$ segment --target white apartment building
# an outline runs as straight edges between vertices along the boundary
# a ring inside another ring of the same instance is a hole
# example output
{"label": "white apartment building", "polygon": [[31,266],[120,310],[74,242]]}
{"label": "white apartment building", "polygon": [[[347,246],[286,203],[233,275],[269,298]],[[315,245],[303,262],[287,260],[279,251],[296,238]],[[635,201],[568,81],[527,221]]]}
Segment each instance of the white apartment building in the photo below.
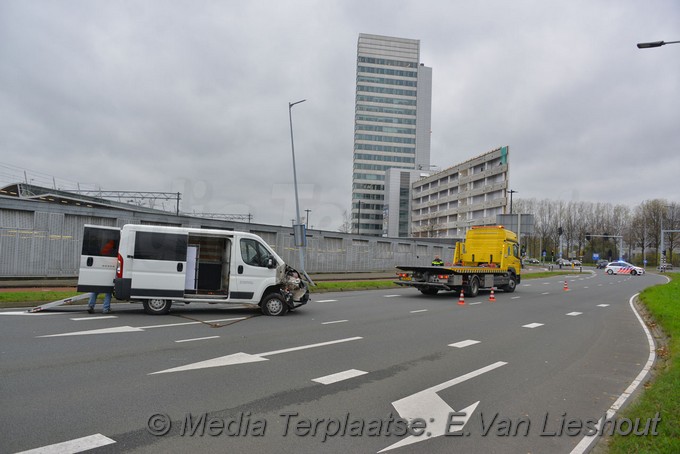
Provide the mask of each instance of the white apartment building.
{"label": "white apartment building", "polygon": [[352,208],[351,212],[353,233],[380,236],[387,235],[383,221],[385,205],[385,186],[386,172],[393,168],[413,170],[429,168],[430,152],[432,69],[421,64],[419,53],[419,40],[364,34],[359,34],[357,58],[352,190]]}
{"label": "white apartment building", "polygon": [[411,203],[411,237],[444,237],[461,238],[472,225],[495,225],[496,215],[505,213],[509,175],[509,147],[505,146],[491,151],[449,168],[418,180],[412,184]]}

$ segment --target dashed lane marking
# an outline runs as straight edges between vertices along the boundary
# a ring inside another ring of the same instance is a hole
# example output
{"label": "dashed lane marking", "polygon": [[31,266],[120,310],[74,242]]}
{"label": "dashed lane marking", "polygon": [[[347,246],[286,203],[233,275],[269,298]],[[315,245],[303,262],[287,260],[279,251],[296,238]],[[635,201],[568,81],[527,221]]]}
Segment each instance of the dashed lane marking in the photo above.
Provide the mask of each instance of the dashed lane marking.
{"label": "dashed lane marking", "polygon": [[357,377],[368,373],[369,372],[353,369],[345,371],[313,379],[312,381],[326,385],[332,384],[338,382]]}

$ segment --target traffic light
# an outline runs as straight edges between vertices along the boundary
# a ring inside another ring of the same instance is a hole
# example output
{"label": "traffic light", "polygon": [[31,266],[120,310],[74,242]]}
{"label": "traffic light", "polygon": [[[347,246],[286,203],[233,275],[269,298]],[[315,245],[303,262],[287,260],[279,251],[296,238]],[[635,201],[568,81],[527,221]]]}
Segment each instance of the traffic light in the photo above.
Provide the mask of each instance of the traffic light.
{"label": "traffic light", "polygon": [[564,228],[560,227],[558,229],[558,235],[560,235],[560,237],[563,233],[563,229]]}
{"label": "traffic light", "polygon": [[585,237],[587,241],[590,241],[591,239],[591,235],[590,233],[586,233]]}

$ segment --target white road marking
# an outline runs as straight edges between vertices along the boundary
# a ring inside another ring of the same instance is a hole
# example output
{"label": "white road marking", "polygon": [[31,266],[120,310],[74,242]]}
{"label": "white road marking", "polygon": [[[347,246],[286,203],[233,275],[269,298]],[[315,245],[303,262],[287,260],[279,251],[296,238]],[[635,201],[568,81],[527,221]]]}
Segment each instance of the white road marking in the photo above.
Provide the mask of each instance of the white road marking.
{"label": "white road marking", "polygon": [[515,297],[511,297],[511,299],[518,299],[522,297],[519,296],[513,296]]}
{"label": "white road marking", "polygon": [[575,316],[582,315],[582,312],[569,312],[571,313],[567,313],[566,315],[571,316]]}
{"label": "white road marking", "polygon": [[542,295],[548,295],[551,293],[549,292],[546,292],[542,293]]}
{"label": "white road marking", "polygon": [[339,300],[333,299],[328,299],[326,300],[319,300],[315,302],[320,303],[325,303],[332,302],[336,302]]}
{"label": "white road marking", "polygon": [[596,306],[600,307],[607,307],[610,305],[608,304],[600,304]]}
{"label": "white road marking", "polygon": [[15,454],[46,454],[69,453],[77,453],[116,443],[117,442],[100,434],[93,435],[55,444],[20,452]]}
{"label": "white road marking", "polygon": [[429,310],[425,309],[420,309],[422,310],[415,310],[409,312],[411,313],[417,313],[426,312]]}
{"label": "white road marking", "polygon": [[353,341],[363,339],[362,337],[352,337],[343,339],[295,347],[256,354],[249,354],[241,352],[177,367],[147,374],[150,375],[191,370],[226,366],[231,365],[255,362],[265,361],[269,360],[264,356],[269,356],[296,351],[318,347]]}
{"label": "white road marking", "polygon": [[110,319],[114,318],[118,318],[118,317],[114,315],[110,315],[108,316],[82,317],[74,318],[70,318],[70,320],[75,321],[96,320]]}
{"label": "white road marking", "polygon": [[369,373],[364,371],[352,369],[345,371],[341,372],[314,379],[312,381],[320,383],[326,385],[349,379]]}
{"label": "white road marking", "polygon": [[539,327],[545,325],[541,323],[532,323],[530,324],[524,325],[521,327],[529,328],[531,329]]}
{"label": "white road marking", "polygon": [[205,340],[211,339],[218,338],[221,336],[207,336],[209,337],[193,338],[191,339],[177,340],[173,342],[180,343],[196,341]]}
{"label": "white road marking", "polygon": [[400,295],[392,294],[394,295],[382,295],[386,298],[397,297],[402,296]]}
{"label": "white road marking", "polygon": [[599,438],[595,436],[599,433],[603,421],[612,419],[617,412],[636,389],[641,385],[651,369],[655,360],[656,355],[655,350],[656,346],[649,330],[634,306],[634,299],[640,294],[635,294],[629,299],[629,304],[643,329],[648,342],[649,353],[647,362],[634,380],[611,406],[603,417],[595,427],[596,429],[593,435],[589,436],[584,436],[570,454],[582,454],[589,451],[590,445]]}
{"label": "white road marking", "polygon": [[[429,437],[419,436],[409,436],[383,449],[379,453],[400,447],[427,440],[444,435],[447,429],[445,422],[450,420],[457,422],[458,431],[462,430],[479,403],[478,401],[459,411],[465,416],[451,417],[451,413],[456,411],[435,393],[473,378],[507,364],[508,363],[500,361],[476,370],[393,402],[392,405],[401,417],[410,421],[421,418],[428,422],[427,428],[429,433]],[[436,421],[438,424],[429,424]]]}
{"label": "white road marking", "polygon": [[482,304],[482,302],[480,301],[476,302],[469,303],[469,305],[475,305]]}
{"label": "white road marking", "polygon": [[467,340],[456,342],[458,343],[449,344],[450,347],[462,348],[479,343],[481,342],[479,341],[469,339],[471,340]]}
{"label": "white road marking", "polygon": [[4,312],[0,312],[0,315],[26,315],[31,316],[52,315],[66,315],[66,313],[62,312],[63,313],[53,312],[39,312],[33,313],[25,311],[8,311]]}
{"label": "white road marking", "polygon": [[335,321],[323,322],[322,325],[334,324],[339,323],[348,322],[348,320],[337,320]]}
{"label": "white road marking", "polygon": [[66,333],[49,335],[37,336],[39,338],[61,337],[68,336],[75,336],[97,334],[110,334],[132,332],[143,332],[143,329],[129,326],[122,326],[118,327],[114,327],[83,331]]}
{"label": "white road marking", "polygon": [[139,327],[123,326],[99,329],[66,333],[49,335],[37,336],[39,338],[73,336],[99,334],[109,334],[133,332],[142,332],[147,329],[173,327],[199,324],[206,323],[214,323],[218,322],[242,320],[246,317],[240,317],[236,318],[222,319],[213,320],[188,322],[171,324],[155,325]]}
{"label": "white road marking", "polygon": [[582,287],[585,289],[586,289],[590,288],[587,286]]}

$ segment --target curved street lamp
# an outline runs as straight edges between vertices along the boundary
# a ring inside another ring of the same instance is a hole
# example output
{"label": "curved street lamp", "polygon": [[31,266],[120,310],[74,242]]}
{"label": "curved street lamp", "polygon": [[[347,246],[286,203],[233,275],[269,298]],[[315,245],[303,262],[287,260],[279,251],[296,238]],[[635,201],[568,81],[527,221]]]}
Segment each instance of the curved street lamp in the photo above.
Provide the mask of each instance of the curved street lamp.
{"label": "curved street lamp", "polygon": [[637,46],[640,49],[658,47],[660,47],[667,44],[680,43],[680,41],[672,41],[668,42],[662,41],[656,41],[654,42],[650,42],[638,43]]}

